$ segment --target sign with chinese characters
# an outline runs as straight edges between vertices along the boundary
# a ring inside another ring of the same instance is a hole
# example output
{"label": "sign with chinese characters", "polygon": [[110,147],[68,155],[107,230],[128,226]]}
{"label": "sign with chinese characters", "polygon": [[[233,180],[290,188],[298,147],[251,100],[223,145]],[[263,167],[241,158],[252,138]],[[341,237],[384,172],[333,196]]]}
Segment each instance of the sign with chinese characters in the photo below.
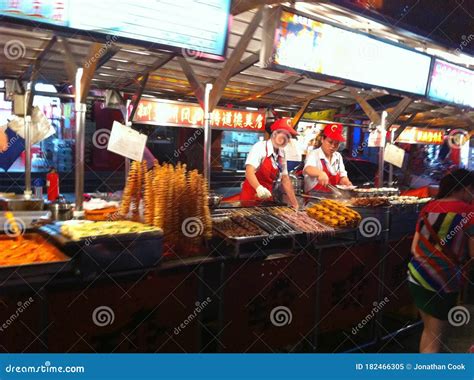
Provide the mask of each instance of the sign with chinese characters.
{"label": "sign with chinese characters", "polygon": [[396,140],[397,143],[420,144],[431,144],[440,145],[443,143],[444,135],[444,131],[440,129],[430,129],[411,127],[407,127]]}
{"label": "sign with chinese characters", "polygon": [[[140,100],[133,122],[159,125],[164,126],[193,127],[203,127],[204,123],[204,110],[198,105],[194,104],[163,101]],[[261,112],[244,110],[216,108],[212,113],[210,119],[210,124],[212,129],[236,129],[260,132],[264,132],[265,128],[265,114]]]}

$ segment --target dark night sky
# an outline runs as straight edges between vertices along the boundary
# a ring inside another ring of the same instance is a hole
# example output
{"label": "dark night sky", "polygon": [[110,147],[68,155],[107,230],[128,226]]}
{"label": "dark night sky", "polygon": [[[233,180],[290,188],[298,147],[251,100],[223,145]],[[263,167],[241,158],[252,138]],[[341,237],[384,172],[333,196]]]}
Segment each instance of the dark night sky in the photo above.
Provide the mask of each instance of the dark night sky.
{"label": "dark night sky", "polygon": [[[357,9],[358,13],[374,16],[380,21],[406,29],[435,40],[443,45],[461,49],[463,53],[474,55],[474,0],[335,0],[334,3]],[[467,46],[461,45],[464,40]]]}

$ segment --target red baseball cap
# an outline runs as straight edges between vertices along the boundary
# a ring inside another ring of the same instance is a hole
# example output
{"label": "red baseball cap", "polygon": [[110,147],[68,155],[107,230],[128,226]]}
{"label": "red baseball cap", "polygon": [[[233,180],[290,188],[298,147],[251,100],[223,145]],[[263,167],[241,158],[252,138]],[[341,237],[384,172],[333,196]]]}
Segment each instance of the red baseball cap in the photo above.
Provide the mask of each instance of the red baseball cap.
{"label": "red baseball cap", "polygon": [[283,130],[289,133],[293,136],[295,136],[299,133],[293,128],[292,123],[292,118],[288,117],[284,117],[275,121],[271,126],[271,132],[273,132],[279,130]]}
{"label": "red baseball cap", "polygon": [[326,125],[323,131],[323,133],[325,136],[337,141],[341,142],[345,142],[346,140],[343,135],[343,125],[338,123],[333,123],[335,124],[330,124]]}

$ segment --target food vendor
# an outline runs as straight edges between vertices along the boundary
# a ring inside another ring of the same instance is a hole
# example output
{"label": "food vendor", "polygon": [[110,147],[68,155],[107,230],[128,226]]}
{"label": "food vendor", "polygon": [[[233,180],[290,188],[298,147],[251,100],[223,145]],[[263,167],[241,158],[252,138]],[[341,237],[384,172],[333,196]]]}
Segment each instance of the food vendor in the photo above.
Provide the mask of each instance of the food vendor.
{"label": "food vendor", "polygon": [[326,125],[316,138],[315,145],[315,149],[309,152],[307,156],[304,169],[305,183],[305,192],[308,193],[314,191],[329,192],[328,185],[335,185],[353,186],[347,175],[342,157],[338,150],[340,143],[345,141],[343,134],[343,128],[342,124],[335,123]]}
{"label": "food vendor", "polygon": [[243,184],[240,199],[243,204],[248,203],[248,201],[257,202],[265,200],[272,200],[275,189],[279,184],[278,180],[280,176],[282,190],[285,199],[293,208],[298,208],[298,204],[293,187],[288,174],[287,164],[284,149],[292,137],[298,135],[292,125],[291,118],[283,118],[274,122],[271,127],[271,138],[266,141],[259,141],[251,148],[246,161],[246,178]]}

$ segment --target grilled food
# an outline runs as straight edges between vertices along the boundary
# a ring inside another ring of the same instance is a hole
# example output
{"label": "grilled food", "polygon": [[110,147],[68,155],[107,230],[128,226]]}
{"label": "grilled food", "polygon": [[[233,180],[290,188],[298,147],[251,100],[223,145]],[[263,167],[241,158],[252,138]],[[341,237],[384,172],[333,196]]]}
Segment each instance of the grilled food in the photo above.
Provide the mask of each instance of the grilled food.
{"label": "grilled food", "polygon": [[353,210],[336,201],[327,199],[306,209],[307,214],[320,222],[332,227],[345,228],[356,227],[361,219],[360,214]]}

